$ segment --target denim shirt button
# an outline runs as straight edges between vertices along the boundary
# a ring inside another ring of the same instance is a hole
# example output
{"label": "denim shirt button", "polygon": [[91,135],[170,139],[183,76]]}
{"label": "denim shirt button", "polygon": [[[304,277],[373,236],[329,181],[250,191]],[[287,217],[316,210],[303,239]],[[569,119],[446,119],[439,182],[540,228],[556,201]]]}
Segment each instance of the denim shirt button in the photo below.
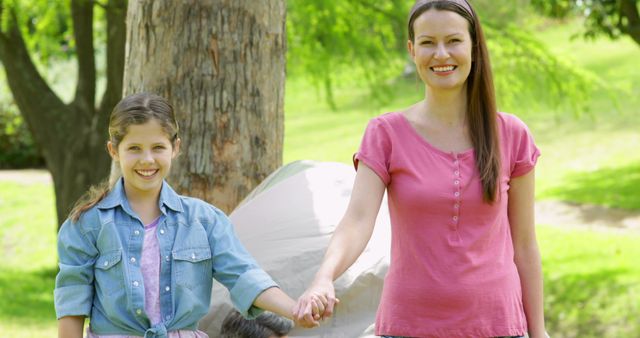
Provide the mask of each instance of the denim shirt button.
{"label": "denim shirt button", "polygon": [[160,234],[164,234],[165,233],[164,229],[160,229]]}
{"label": "denim shirt button", "polygon": [[165,289],[166,292],[169,292],[170,291],[170,287],[168,286],[166,286]]}
{"label": "denim shirt button", "polygon": [[166,257],[165,255],[165,260],[168,261],[170,261],[170,257],[167,255]]}
{"label": "denim shirt button", "polygon": [[135,230],[134,233],[136,236],[140,234],[140,231],[139,230]]}
{"label": "denim shirt button", "polygon": [[196,258],[195,252],[194,254],[193,252],[191,256],[192,260],[195,260]]}
{"label": "denim shirt button", "polygon": [[136,312],[136,314],[141,315],[142,314],[142,310],[141,309],[137,309]]}

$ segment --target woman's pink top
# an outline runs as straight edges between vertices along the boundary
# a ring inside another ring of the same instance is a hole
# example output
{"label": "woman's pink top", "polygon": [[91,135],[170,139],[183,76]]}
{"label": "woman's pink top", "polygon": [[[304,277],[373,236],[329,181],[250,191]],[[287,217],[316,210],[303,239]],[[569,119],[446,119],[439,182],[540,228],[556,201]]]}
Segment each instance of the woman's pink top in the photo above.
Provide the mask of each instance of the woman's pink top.
{"label": "woman's pink top", "polygon": [[365,132],[359,152],[354,155],[354,164],[361,160],[378,175],[387,187],[388,201],[392,230],[390,267],[386,277],[376,320],[376,334],[417,337],[488,337],[525,335],[527,329],[519,277],[514,260],[514,253],[507,210],[510,179],[527,173],[533,168],[540,153],[525,124],[513,115],[498,113],[502,168],[500,176],[499,199],[493,205],[482,202],[482,187],[475,161],[473,149],[457,153],[442,151],[429,144],[413,127],[403,114],[395,112],[385,114],[371,120]]}
{"label": "woman's pink top", "polygon": [[[141,269],[145,294],[145,312],[153,326],[161,322],[160,299],[159,289],[160,263],[160,251],[156,231],[160,217],[150,224],[145,226],[145,230],[144,239],[141,257]],[[208,338],[207,334],[201,331],[185,330],[173,331],[168,332],[168,338]],[[87,328],[87,338],[136,338],[139,336],[117,335],[96,335]]]}

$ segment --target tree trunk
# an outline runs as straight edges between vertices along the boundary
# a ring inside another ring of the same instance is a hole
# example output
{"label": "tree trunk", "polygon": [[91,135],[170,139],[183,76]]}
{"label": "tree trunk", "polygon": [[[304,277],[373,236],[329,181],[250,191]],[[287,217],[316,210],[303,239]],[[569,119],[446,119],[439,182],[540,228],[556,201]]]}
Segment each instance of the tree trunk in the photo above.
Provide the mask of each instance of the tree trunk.
{"label": "tree trunk", "polygon": [[176,110],[182,142],[181,152],[174,164],[169,181],[178,192],[204,199],[228,213],[260,182],[282,164],[283,128],[283,113],[286,45],[285,24],[286,0],[255,1],[251,0],[207,0],[163,1],[139,0],[130,2],[127,17],[127,40],[124,82],[125,94],[146,91],[167,97]]}
{"label": "tree trunk", "polygon": [[640,14],[638,8],[637,0],[621,0],[620,7],[620,11],[621,17],[625,17],[627,19],[625,24],[621,28],[622,31],[630,36],[636,43],[640,45]]}
{"label": "tree trunk", "polygon": [[[105,110],[95,109],[95,68],[92,29],[93,2],[81,0],[71,0],[78,65],[78,78],[75,99],[67,105],[61,101],[38,72],[32,61],[17,24],[13,8],[0,6],[0,17],[9,19],[6,31],[0,32],[0,56],[13,97],[39,148],[43,155],[54,182],[58,225],[62,224],[75,202],[90,186],[98,183],[108,175],[110,159],[105,149],[108,114],[105,118]],[[116,9],[119,2],[120,19],[111,21],[111,29],[124,31],[125,0],[110,0],[107,6],[107,11]],[[122,87],[121,76],[119,84],[108,79],[107,92],[117,91],[119,97]],[[117,67],[117,61],[113,58],[108,64],[108,72],[123,72],[122,66]],[[113,98],[105,96],[102,103],[114,105]],[[114,47],[119,45],[124,51],[124,41],[111,41]]]}

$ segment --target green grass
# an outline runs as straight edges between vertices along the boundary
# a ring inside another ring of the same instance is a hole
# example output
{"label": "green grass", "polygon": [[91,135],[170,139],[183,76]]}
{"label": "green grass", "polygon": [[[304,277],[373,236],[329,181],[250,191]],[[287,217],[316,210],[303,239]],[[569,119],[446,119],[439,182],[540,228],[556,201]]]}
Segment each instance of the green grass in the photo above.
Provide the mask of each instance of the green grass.
{"label": "green grass", "polygon": [[53,189],[51,184],[37,183],[31,184],[0,181],[0,253],[2,260],[0,260],[0,331],[3,337],[55,337],[57,332],[55,314],[53,307],[53,290],[56,271],[57,254],[55,246],[56,240],[56,221]]}
{"label": "green grass", "polygon": [[640,255],[640,248],[637,244],[640,240],[640,234],[625,234],[601,232],[546,226],[538,226],[538,237],[543,259],[543,267],[545,283],[545,314],[548,330],[552,336],[567,338],[600,337],[640,337],[640,325],[637,320],[640,316],[640,265],[637,260]]}

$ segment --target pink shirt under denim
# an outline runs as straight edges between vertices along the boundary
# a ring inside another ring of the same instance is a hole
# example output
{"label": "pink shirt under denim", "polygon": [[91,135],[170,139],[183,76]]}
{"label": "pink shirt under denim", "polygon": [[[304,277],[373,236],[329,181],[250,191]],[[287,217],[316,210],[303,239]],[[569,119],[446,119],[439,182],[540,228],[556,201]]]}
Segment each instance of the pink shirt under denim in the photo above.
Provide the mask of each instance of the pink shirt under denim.
{"label": "pink shirt under denim", "polygon": [[[156,234],[157,226],[161,218],[159,218],[148,225],[145,225],[145,232],[140,266],[143,278],[143,282],[145,299],[145,313],[153,325],[157,324],[161,322],[160,301],[160,297],[159,293],[161,287],[166,288],[171,286],[159,286],[160,260],[160,253],[158,240]],[[207,334],[201,331],[181,330],[168,332],[168,338],[208,338]],[[139,336],[110,335],[99,335],[93,334],[87,327],[87,338],[131,338]]]}
{"label": "pink shirt under denim", "polygon": [[391,264],[386,277],[376,320],[376,335],[385,335],[420,337],[487,337],[524,335],[527,330],[519,276],[514,261],[514,254],[507,211],[509,183],[512,178],[526,174],[533,168],[540,153],[524,123],[512,115],[499,113],[498,124],[502,166],[499,181],[499,199],[493,204],[483,203],[482,189],[473,149],[457,153],[443,151],[431,145],[413,127],[403,114],[395,112],[385,114],[371,120],[363,137],[360,150],[354,157],[355,166],[360,160],[375,172],[386,185],[392,232],[391,247]]}

